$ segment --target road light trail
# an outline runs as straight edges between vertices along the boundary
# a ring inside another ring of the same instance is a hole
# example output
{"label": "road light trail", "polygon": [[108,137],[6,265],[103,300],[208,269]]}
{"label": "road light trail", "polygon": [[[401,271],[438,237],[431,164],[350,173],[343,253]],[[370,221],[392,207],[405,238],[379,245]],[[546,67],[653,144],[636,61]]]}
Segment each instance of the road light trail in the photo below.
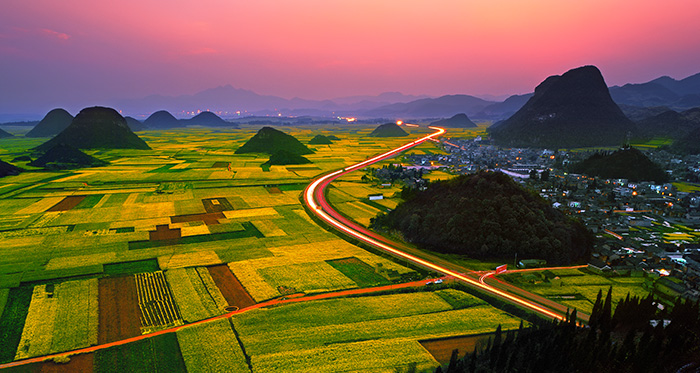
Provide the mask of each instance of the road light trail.
{"label": "road light trail", "polygon": [[348,221],[330,206],[325,197],[325,190],[332,181],[345,174],[365,167],[377,162],[394,156],[403,151],[439,136],[445,133],[444,128],[428,126],[436,132],[364,161],[322,176],[312,182],[304,191],[303,199],[313,214],[334,228],[360,241],[373,246],[396,257],[406,260],[424,268],[450,276],[467,284],[534,311],[546,317],[561,320],[565,319],[561,314],[544,307],[539,304],[501,290],[479,280],[457,272],[418,257],[401,250],[392,245],[389,240],[383,239],[378,235]]}

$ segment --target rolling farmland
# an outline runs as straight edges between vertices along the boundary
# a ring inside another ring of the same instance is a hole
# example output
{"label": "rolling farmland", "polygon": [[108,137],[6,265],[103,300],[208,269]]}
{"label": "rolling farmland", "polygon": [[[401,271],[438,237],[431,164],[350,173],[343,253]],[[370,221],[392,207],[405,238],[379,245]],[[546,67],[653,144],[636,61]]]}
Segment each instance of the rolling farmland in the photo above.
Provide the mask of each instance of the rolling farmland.
{"label": "rolling farmland", "polygon": [[[418,362],[425,366],[437,366],[428,352],[416,345],[419,339],[446,337],[464,334],[465,330],[476,333],[493,331],[499,323],[506,329],[517,328],[520,320],[474,299],[472,306],[455,309],[439,295],[442,291],[326,300],[252,311],[233,318],[234,324],[251,359],[254,371],[283,370],[287,359],[294,361],[288,369],[295,371],[308,371],[324,365],[310,356],[328,356],[320,361],[331,360],[339,369],[352,361],[362,361],[362,369],[382,369],[385,363],[384,356],[371,354],[365,359],[367,351],[376,348],[386,353],[387,346],[411,346],[401,352],[405,362]],[[474,298],[470,295],[462,293],[464,298]]]}
{"label": "rolling farmland", "polygon": [[[111,162],[105,167],[56,172],[30,172],[0,179],[0,333],[3,346],[0,363],[118,341],[214,317],[268,300],[384,285],[423,278],[426,274],[350,243],[325,230],[309,217],[298,197],[310,180],[321,173],[347,166],[404,143],[405,139],[367,138],[370,128],[285,128],[304,143],[320,132],[341,138],[330,145],[315,146],[316,153],[306,156],[313,164],[261,167],[268,157],[261,154],[234,155],[234,151],[257,130],[246,126],[239,130],[191,128],[141,133],[153,150],[93,150],[86,153]],[[416,362],[419,368],[434,368],[437,363],[418,340],[492,331],[500,322],[506,328],[516,328],[520,320],[460,291],[447,289],[437,291],[358,297],[294,303],[247,311],[228,320],[219,319],[79,356],[72,365],[102,371],[114,368],[179,371],[215,370],[292,371],[356,369],[388,371]],[[330,197],[342,212],[365,224],[381,209],[396,207],[398,186],[383,188],[359,182],[359,175],[348,175],[331,190]],[[367,195],[381,193],[387,198],[369,203]],[[426,143],[419,152],[432,152],[436,145]]]}

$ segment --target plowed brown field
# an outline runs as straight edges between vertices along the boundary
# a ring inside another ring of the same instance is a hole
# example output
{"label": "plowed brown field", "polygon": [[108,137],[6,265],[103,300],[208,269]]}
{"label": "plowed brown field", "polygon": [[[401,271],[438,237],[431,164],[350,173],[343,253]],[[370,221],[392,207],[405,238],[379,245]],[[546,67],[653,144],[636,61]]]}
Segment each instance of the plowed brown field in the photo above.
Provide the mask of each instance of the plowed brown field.
{"label": "plowed brown field", "polygon": [[227,265],[223,264],[215,266],[208,267],[210,273],[213,279],[230,306],[235,306],[241,309],[255,304],[256,303],[231,271]]}
{"label": "plowed brown field", "polygon": [[127,276],[125,277],[101,278],[99,282],[99,317],[98,340],[100,344],[111,342],[137,336],[141,334],[141,329],[140,314],[135,280],[133,276]]}
{"label": "plowed brown field", "polygon": [[72,209],[86,198],[85,194],[80,196],[68,196],[54,206],[47,210],[47,212],[68,211]]}
{"label": "plowed brown field", "polygon": [[450,362],[451,355],[453,350],[458,349],[460,358],[464,357],[465,353],[471,353],[474,351],[474,347],[481,341],[481,343],[487,343],[489,338],[493,336],[493,333],[485,333],[487,334],[482,334],[449,338],[432,340],[419,341],[424,348],[441,364],[446,364]]}

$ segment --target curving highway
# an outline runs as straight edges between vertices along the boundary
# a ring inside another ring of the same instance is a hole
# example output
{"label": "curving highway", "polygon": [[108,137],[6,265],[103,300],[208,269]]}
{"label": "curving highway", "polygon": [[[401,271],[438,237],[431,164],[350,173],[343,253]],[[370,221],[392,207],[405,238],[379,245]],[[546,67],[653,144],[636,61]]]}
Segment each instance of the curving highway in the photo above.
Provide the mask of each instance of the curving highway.
{"label": "curving highway", "polygon": [[498,281],[496,286],[486,279],[493,277],[493,272],[481,273],[470,271],[458,271],[459,267],[434,258],[424,259],[426,255],[420,255],[416,250],[390,240],[351,221],[340,214],[328,203],[325,192],[332,181],[350,172],[355,171],[380,161],[394,156],[403,151],[446,133],[444,129],[430,126],[435,132],[399,147],[348,167],[321,176],[313,181],[304,191],[303,200],[313,214],[335,229],[351,237],[400,259],[405,260],[419,266],[451,277],[468,285],[489,293],[501,299],[536,312],[548,318],[564,320],[566,311],[564,306],[518,288]]}

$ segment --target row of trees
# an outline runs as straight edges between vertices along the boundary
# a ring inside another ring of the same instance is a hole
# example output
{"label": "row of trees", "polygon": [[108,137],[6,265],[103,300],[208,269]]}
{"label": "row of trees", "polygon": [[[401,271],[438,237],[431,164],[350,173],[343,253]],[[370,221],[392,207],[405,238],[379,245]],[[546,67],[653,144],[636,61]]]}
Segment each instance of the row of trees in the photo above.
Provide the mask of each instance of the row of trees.
{"label": "row of trees", "polygon": [[380,168],[368,168],[363,176],[361,180],[368,183],[372,178],[380,181],[393,183],[397,181],[402,181],[407,185],[411,185],[412,183],[406,181],[413,181],[422,179],[423,175],[423,169],[419,168],[410,169],[406,168],[401,165],[397,165],[389,164],[390,165],[385,165]]}

